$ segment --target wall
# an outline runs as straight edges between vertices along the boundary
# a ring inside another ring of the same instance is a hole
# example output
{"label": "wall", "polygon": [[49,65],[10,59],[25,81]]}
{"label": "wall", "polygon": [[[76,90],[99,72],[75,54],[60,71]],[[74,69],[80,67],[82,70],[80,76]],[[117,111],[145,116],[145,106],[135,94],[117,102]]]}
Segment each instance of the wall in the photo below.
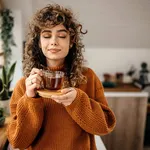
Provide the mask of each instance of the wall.
{"label": "wall", "polygon": [[13,10],[14,20],[15,20],[14,25],[13,31],[14,35],[14,39],[16,44],[16,47],[12,47],[12,58],[11,63],[15,62],[16,60],[17,62],[15,70],[14,79],[11,85],[12,89],[13,88],[18,80],[22,75],[22,52],[23,54],[22,46],[23,48],[22,41],[23,41],[22,30],[21,31],[22,27],[22,22],[21,11],[19,10]]}
{"label": "wall", "polygon": [[14,9],[19,9],[22,11],[23,25],[23,33],[25,33],[26,29],[27,22],[31,17],[34,12],[39,8],[41,8],[47,4],[53,2],[61,4],[68,7],[72,8],[76,16],[84,26],[84,29],[88,29],[89,33],[84,39],[84,43],[89,47],[116,48],[150,48],[150,16],[150,0],[114,0],[113,2],[110,0],[83,0],[78,3],[78,1],[62,0],[57,0],[53,1],[49,0],[28,0],[24,1],[14,0],[11,2],[8,0],[4,0],[5,6]]}
{"label": "wall", "polygon": [[135,76],[137,77],[141,67],[141,62],[146,61],[149,65],[149,71],[150,69],[150,49],[146,49],[126,48],[87,48],[85,52],[85,60],[86,58],[88,62],[87,65],[93,69],[101,79],[102,81],[103,79],[103,73],[112,73],[113,75],[117,72],[122,72],[126,74],[129,69],[130,69],[132,65],[136,68],[136,72]]}
{"label": "wall", "polygon": [[[150,61],[149,57],[150,51],[150,5],[150,0],[113,0],[115,1],[107,0],[83,0],[79,2],[77,1],[63,0],[55,0],[55,2],[61,4],[65,6],[70,6],[75,13],[76,17],[83,25],[83,30],[88,29],[88,34],[84,36],[83,40],[85,44],[85,56],[88,61],[88,65],[94,69],[100,77],[104,72],[113,73],[117,71],[121,71],[126,72],[132,64],[137,68],[137,72],[140,68],[140,62],[144,61],[148,62],[150,70]],[[25,40],[25,34],[27,30],[27,24],[31,17],[34,12],[39,8],[41,8],[47,4],[54,1],[46,0],[29,0],[23,1],[15,0],[11,1],[7,0],[4,0],[5,6],[15,10],[20,10],[22,19],[22,28],[19,29],[22,33],[22,39]],[[16,34],[16,31],[13,32]],[[18,30],[18,28],[15,29]]]}

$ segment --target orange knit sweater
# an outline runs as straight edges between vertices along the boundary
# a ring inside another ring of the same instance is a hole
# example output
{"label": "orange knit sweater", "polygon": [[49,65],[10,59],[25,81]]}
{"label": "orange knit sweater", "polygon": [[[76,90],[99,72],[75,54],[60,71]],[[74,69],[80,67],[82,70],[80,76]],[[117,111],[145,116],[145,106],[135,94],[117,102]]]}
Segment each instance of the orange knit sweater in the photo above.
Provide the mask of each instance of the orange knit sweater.
{"label": "orange knit sweater", "polygon": [[13,118],[8,127],[7,133],[9,141],[13,147],[22,149],[26,148],[30,150],[84,150],[96,150],[94,135],[103,135],[108,133],[112,131],[115,125],[115,117],[112,111],[108,106],[104,93],[102,85],[98,78],[92,70],[88,69],[84,74],[88,78],[87,84],[83,84],[76,88],[77,92],[77,95],[73,103],[68,106],[64,106],[61,104],[57,103],[51,99],[45,98],[29,98],[25,93],[25,78],[20,79],[15,88],[13,94],[11,98],[10,106],[12,118]]}

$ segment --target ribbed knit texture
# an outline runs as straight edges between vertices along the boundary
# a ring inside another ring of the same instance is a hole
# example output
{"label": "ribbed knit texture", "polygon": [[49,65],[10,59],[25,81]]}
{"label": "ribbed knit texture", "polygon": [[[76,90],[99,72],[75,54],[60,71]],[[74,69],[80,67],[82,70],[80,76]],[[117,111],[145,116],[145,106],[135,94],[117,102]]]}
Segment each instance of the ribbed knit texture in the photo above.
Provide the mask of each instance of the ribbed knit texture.
{"label": "ribbed knit texture", "polygon": [[48,69],[52,71],[56,71],[59,70],[60,71],[64,70],[64,63],[63,65],[56,67],[48,67]]}
{"label": "ribbed knit texture", "polygon": [[43,98],[29,98],[25,93],[25,78],[20,79],[17,84],[15,88],[12,96],[10,105],[12,117],[13,118],[9,125],[7,130],[8,138],[12,146],[16,148],[34,150],[92,150],[96,150],[95,142],[94,138],[94,134],[99,135],[103,135],[108,133],[112,131],[115,126],[115,117],[113,113],[108,106],[107,102],[104,96],[104,93],[102,85],[98,78],[92,70],[88,69],[84,74],[88,78],[87,84],[83,84],[76,88],[77,92],[77,95],[74,101],[70,105],[65,107],[61,104],[57,103],[51,99]]}

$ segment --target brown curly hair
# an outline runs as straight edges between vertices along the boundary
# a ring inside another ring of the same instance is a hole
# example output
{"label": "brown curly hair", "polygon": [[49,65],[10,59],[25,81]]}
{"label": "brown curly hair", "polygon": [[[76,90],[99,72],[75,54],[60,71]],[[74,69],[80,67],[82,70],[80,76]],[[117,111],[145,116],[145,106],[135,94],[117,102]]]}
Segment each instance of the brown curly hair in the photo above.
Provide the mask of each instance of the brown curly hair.
{"label": "brown curly hair", "polygon": [[81,41],[81,35],[87,33],[87,31],[83,33],[82,30],[82,25],[78,23],[76,19],[73,16],[73,14],[71,10],[60,6],[61,5],[55,4],[51,4],[53,5],[48,5],[42,9],[38,11],[37,11],[29,25],[29,29],[25,46],[25,49],[23,57],[23,67],[24,75],[27,77],[30,73],[33,67],[41,69],[41,65],[46,67],[47,66],[46,61],[46,59],[40,47],[39,48],[40,33],[42,28],[45,27],[50,27],[55,26],[61,24],[63,24],[66,29],[70,32],[70,42],[72,46],[70,49],[68,54],[65,59],[65,73],[69,86],[76,86],[83,83],[86,83],[86,78],[82,73],[84,68],[83,65],[84,58],[83,57],[82,51],[84,50],[84,46]]}

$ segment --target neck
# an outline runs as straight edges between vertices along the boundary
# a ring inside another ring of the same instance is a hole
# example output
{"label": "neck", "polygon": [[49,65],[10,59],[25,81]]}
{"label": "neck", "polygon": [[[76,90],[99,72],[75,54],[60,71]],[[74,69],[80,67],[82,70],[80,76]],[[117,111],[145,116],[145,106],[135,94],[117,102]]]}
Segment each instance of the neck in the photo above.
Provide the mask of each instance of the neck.
{"label": "neck", "polygon": [[63,65],[64,64],[64,60],[60,60],[58,61],[59,60],[54,61],[56,60],[49,60],[51,61],[47,60],[47,67],[58,67]]}

